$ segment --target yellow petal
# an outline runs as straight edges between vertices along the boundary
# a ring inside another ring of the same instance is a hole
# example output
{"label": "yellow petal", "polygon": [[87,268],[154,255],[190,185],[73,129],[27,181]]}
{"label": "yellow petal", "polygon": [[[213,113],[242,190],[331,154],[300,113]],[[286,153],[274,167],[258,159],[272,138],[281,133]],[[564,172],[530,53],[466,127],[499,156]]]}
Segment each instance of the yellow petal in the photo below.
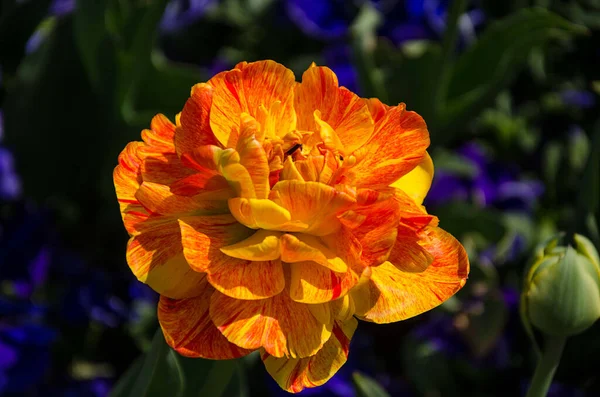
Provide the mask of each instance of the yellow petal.
{"label": "yellow petal", "polygon": [[239,198],[233,198],[228,200],[229,209],[236,220],[250,228],[255,229],[265,229],[276,230],[291,221],[291,215],[289,211],[270,200],[266,199]]}
{"label": "yellow petal", "polygon": [[281,238],[281,257],[282,261],[290,263],[309,261],[315,262],[336,272],[346,272],[348,267],[342,258],[337,255],[337,253],[331,250],[316,237],[311,235],[301,234],[294,235],[290,234],[284,234]]}
{"label": "yellow petal", "polygon": [[434,174],[434,168],[432,160],[429,154],[426,152],[421,162],[411,171],[390,185],[391,186],[402,190],[406,193],[418,204],[422,204],[430,188]]}
{"label": "yellow petal", "polygon": [[222,252],[231,257],[249,260],[260,261],[266,261],[278,259],[280,256],[280,241],[279,239],[282,233],[261,229],[248,238],[237,243],[220,248]]}

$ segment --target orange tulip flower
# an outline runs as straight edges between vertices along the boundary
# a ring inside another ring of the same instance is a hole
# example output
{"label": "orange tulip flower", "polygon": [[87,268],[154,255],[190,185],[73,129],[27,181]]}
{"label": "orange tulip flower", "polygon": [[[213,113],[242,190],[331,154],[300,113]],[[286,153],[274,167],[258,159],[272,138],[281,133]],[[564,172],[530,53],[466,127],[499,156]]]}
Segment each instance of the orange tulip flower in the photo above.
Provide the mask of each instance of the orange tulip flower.
{"label": "orange tulip flower", "polygon": [[430,138],[423,118],[401,105],[390,107],[375,99],[363,99],[338,84],[336,76],[329,68],[312,65],[297,84],[293,72],[274,61],[241,63],[192,88],[191,95],[174,124],[161,114],[152,118],[151,129],[142,131],[143,142],[130,142],[120,155],[113,177],[124,224],[131,237],[127,247],[127,261],[135,276],[161,294],[157,315],[168,345],[184,356],[231,360],[259,349],[267,370],[284,390],[296,392],[325,383],[345,363],[358,319],[385,324],[413,317],[441,304],[464,285],[469,271],[468,257],[459,241],[438,227],[438,220],[421,205],[433,178],[433,164],[426,151]]}

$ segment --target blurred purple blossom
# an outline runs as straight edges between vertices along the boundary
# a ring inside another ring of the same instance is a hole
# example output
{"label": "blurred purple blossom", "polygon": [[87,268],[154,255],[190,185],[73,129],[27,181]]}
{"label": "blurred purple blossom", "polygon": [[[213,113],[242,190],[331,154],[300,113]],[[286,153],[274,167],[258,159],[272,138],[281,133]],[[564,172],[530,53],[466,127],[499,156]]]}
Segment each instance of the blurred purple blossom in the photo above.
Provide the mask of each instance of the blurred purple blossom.
{"label": "blurred purple blossom", "polygon": [[587,109],[594,107],[596,103],[596,96],[593,92],[582,90],[568,89],[570,90],[565,90],[560,93],[560,97],[563,102],[567,105],[573,106],[578,108]]}
{"label": "blurred purple blossom", "polygon": [[526,179],[521,176],[517,167],[513,165],[503,164],[493,160],[487,155],[483,147],[477,143],[471,142],[460,148],[457,153],[460,160],[471,165],[474,171],[472,175],[463,175],[443,170],[437,170],[430,190],[427,196],[426,205],[438,206],[453,201],[468,200],[481,207],[494,207],[505,210],[520,211],[531,211],[544,191],[544,186],[540,181]]}
{"label": "blurred purple blossom", "polygon": [[185,28],[192,24],[202,17],[209,7],[217,3],[220,0],[171,0],[167,5],[160,24],[160,29],[164,32],[174,32]]}

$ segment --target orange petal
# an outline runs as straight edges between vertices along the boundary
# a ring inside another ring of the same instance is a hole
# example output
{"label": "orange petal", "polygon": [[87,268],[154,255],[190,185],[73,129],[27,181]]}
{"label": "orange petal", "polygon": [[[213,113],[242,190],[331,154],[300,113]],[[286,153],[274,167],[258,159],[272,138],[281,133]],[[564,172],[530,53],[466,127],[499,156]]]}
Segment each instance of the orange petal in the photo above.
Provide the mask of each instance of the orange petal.
{"label": "orange petal", "polygon": [[148,182],[143,182],[136,194],[136,197],[139,201],[147,210],[151,212],[165,215],[188,214],[207,215],[212,214],[222,214],[228,212],[227,200],[206,200],[207,195],[201,194],[194,196],[180,196],[172,193],[169,187],[165,185]]}
{"label": "orange petal", "polygon": [[167,117],[162,114],[158,114],[151,120],[151,129],[142,131],[142,138],[147,145],[158,149],[162,152],[174,152],[174,144],[175,126]]}
{"label": "orange petal", "polygon": [[335,272],[314,262],[308,261],[303,262],[293,263],[289,264],[291,271],[291,275],[289,288],[291,297],[294,301],[313,304],[328,302],[345,295],[358,281],[358,276],[354,272],[349,270],[343,273]]}
{"label": "orange petal", "polygon": [[181,236],[178,223],[175,218],[159,217],[154,216],[136,225],[138,234],[131,238],[127,247],[127,261],[132,271],[139,280],[145,283],[162,295],[177,299],[196,296],[199,292],[198,285],[204,279],[204,274],[193,271],[183,256],[181,242]]}
{"label": "orange petal", "polygon": [[421,205],[430,188],[434,174],[434,168],[432,160],[428,153],[425,151],[425,155],[420,163],[411,171],[390,185],[391,186],[400,189],[409,195],[417,204]]}
{"label": "orange petal", "polygon": [[233,298],[243,300],[254,300],[268,298],[272,297],[282,292],[285,286],[285,279],[282,264],[280,260],[261,261],[251,261],[234,258],[230,258],[226,261],[216,261],[209,269],[207,279],[211,284],[215,288],[222,293]]}
{"label": "orange petal", "polygon": [[[210,112],[210,124],[213,132],[222,145],[227,145],[231,132],[239,134],[240,116],[244,111],[256,119],[264,118],[264,110],[261,110],[261,106],[269,110],[270,114],[268,123],[277,125],[277,136],[282,137],[295,128],[295,115],[293,107],[293,89],[295,82],[293,72],[272,60],[238,64],[234,70],[219,73],[210,80],[209,84],[214,87]],[[276,106],[271,106],[276,101],[281,103]]]}
{"label": "orange petal", "polygon": [[425,122],[417,113],[405,111],[405,105],[401,104],[396,107],[390,108],[382,119],[377,122],[374,133],[369,141],[355,153],[358,163],[346,172],[346,177],[359,187],[368,187],[373,189],[386,187],[412,170],[421,162],[429,143],[429,135]]}
{"label": "orange petal", "polygon": [[292,393],[297,393],[304,389],[322,385],[330,379],[342,366],[347,360],[350,342],[358,323],[356,319],[352,318],[345,323],[337,322],[334,326],[331,338],[325,344],[321,350],[315,355],[310,357],[293,359],[274,357],[265,351],[261,351],[261,357],[269,374],[273,377],[282,389]]}
{"label": "orange petal", "polygon": [[135,196],[135,194],[142,182],[142,178],[140,172],[141,161],[136,154],[139,147],[145,145],[141,142],[130,142],[120,154],[118,159],[119,163],[113,172],[113,177],[115,189],[120,208],[121,214],[127,230],[130,234],[134,233],[133,227],[139,220],[139,216],[134,218],[135,222],[125,222],[126,214],[131,212],[139,214],[143,217],[148,216],[147,212],[139,202]]}
{"label": "orange petal", "polygon": [[[359,190],[358,197],[359,200],[366,200],[365,204],[369,203],[373,200],[379,200],[369,205],[365,205],[354,209],[353,214],[357,217],[362,215],[362,223],[353,232],[358,239],[362,247],[362,261],[365,266],[376,266],[386,261],[396,241],[397,235],[397,228],[400,221],[400,209],[396,200],[392,197],[386,198],[374,191],[363,190]],[[375,193],[372,198],[364,198],[371,193]]]}
{"label": "orange petal", "polygon": [[401,225],[398,229],[398,234],[397,239],[389,255],[388,261],[399,269],[405,272],[418,273],[425,271],[430,266],[434,259],[432,255],[424,248],[419,243],[419,237],[417,233],[410,229]]}
{"label": "orange petal", "polygon": [[269,176],[270,170],[267,156],[261,143],[256,139],[256,135],[259,131],[260,127],[257,121],[247,114],[242,114],[240,132],[240,138],[237,144],[237,148],[240,158],[240,163],[248,172],[254,186],[255,194],[254,198],[265,199],[268,197],[269,189]]}
{"label": "orange petal", "polygon": [[179,220],[182,235],[184,254],[193,269],[208,273],[207,280],[220,292],[238,299],[261,299],[273,296],[281,292],[285,285],[282,266],[279,260],[252,261],[230,257],[223,253],[220,249],[251,236],[251,230],[236,222],[231,215],[220,215],[218,216],[202,216],[184,217]]}
{"label": "orange petal", "polygon": [[204,280],[198,287],[199,295],[193,298],[176,300],[161,296],[158,306],[158,319],[167,343],[171,347],[181,355],[196,358],[219,359],[229,359],[241,357],[250,354],[250,350],[243,349],[229,342],[219,331],[213,323],[209,315],[210,298],[215,290]]}
{"label": "orange petal", "polygon": [[382,103],[379,99],[375,98],[369,98],[364,100],[369,110],[374,123],[378,122],[384,117],[386,113],[390,108],[390,106]]}
{"label": "orange petal", "polygon": [[343,87],[339,87],[337,77],[331,69],[324,67],[311,67],[304,72],[301,83],[296,86],[294,100],[296,112],[298,116],[297,129],[305,131],[319,131],[314,119],[314,112],[318,110],[320,114],[320,119],[332,128],[339,138],[339,142],[343,145],[343,154],[349,154],[366,143],[373,132],[373,122],[368,107],[360,97]]}
{"label": "orange petal", "polygon": [[318,352],[331,335],[332,324],[322,324],[312,314],[307,305],[292,301],[285,292],[271,298],[259,300],[245,301],[232,298],[217,292],[213,294],[210,304],[210,315],[214,323],[229,341],[241,347],[248,349],[256,349],[262,347],[270,354],[279,357],[308,357]]}
{"label": "orange petal", "polygon": [[371,275],[370,280],[355,287],[350,293],[356,305],[357,314],[363,319],[379,323],[388,323],[403,320],[417,315],[436,307],[457,292],[465,284],[469,269],[469,262],[465,251],[461,244],[452,236],[441,229],[428,226],[422,234],[421,244],[434,258],[433,263],[424,271],[420,273],[404,272],[388,262],[378,266],[369,268]]}
{"label": "orange petal", "polygon": [[304,182],[292,180],[290,181],[280,181],[272,188],[271,199],[289,212],[292,222],[297,222],[307,225],[306,229],[302,231],[313,235],[322,236],[334,233],[342,226],[337,218],[337,214],[346,210],[353,206],[356,201],[351,195],[321,183],[315,182]]}
{"label": "orange petal", "polygon": [[200,272],[206,272],[210,273],[214,267],[219,267],[225,262],[231,259],[221,252],[220,248],[225,247],[249,237],[253,231],[240,224],[230,215],[227,214],[225,215],[203,216],[192,216],[179,218],[179,222],[183,244],[183,251],[187,260],[192,268]]}
{"label": "orange petal", "polygon": [[195,149],[205,145],[218,145],[218,142],[210,128],[210,120],[209,118],[213,94],[213,89],[209,84],[201,83],[192,87],[190,98],[187,101],[181,114],[181,126],[176,129],[174,138],[174,142],[176,150],[179,155],[193,151]]}

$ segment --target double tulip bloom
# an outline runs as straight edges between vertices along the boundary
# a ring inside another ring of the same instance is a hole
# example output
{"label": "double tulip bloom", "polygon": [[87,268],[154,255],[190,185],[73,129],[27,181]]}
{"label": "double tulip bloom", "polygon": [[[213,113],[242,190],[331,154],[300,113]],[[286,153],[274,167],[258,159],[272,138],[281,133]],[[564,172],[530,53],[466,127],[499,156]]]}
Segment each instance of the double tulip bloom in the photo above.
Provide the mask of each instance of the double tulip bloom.
{"label": "double tulip bloom", "polygon": [[331,69],[311,65],[298,84],[291,70],[272,61],[239,64],[192,88],[191,96],[173,124],[163,115],[154,116],[150,129],[142,132],[143,142],[130,142],[122,152],[113,177],[125,227],[131,236],[127,248],[127,262],[137,278],[161,294],[157,315],[168,344],[183,356],[230,360],[258,350],[267,369],[283,389],[293,392],[323,384],[345,363],[358,319],[384,324],[412,317],[439,305],[464,285],[470,266],[464,249],[456,239],[438,227],[438,218],[428,214],[421,204],[431,184],[434,167],[428,154],[429,136],[424,120],[416,113],[405,110],[404,103],[392,108],[375,99],[363,99],[341,86]]}

